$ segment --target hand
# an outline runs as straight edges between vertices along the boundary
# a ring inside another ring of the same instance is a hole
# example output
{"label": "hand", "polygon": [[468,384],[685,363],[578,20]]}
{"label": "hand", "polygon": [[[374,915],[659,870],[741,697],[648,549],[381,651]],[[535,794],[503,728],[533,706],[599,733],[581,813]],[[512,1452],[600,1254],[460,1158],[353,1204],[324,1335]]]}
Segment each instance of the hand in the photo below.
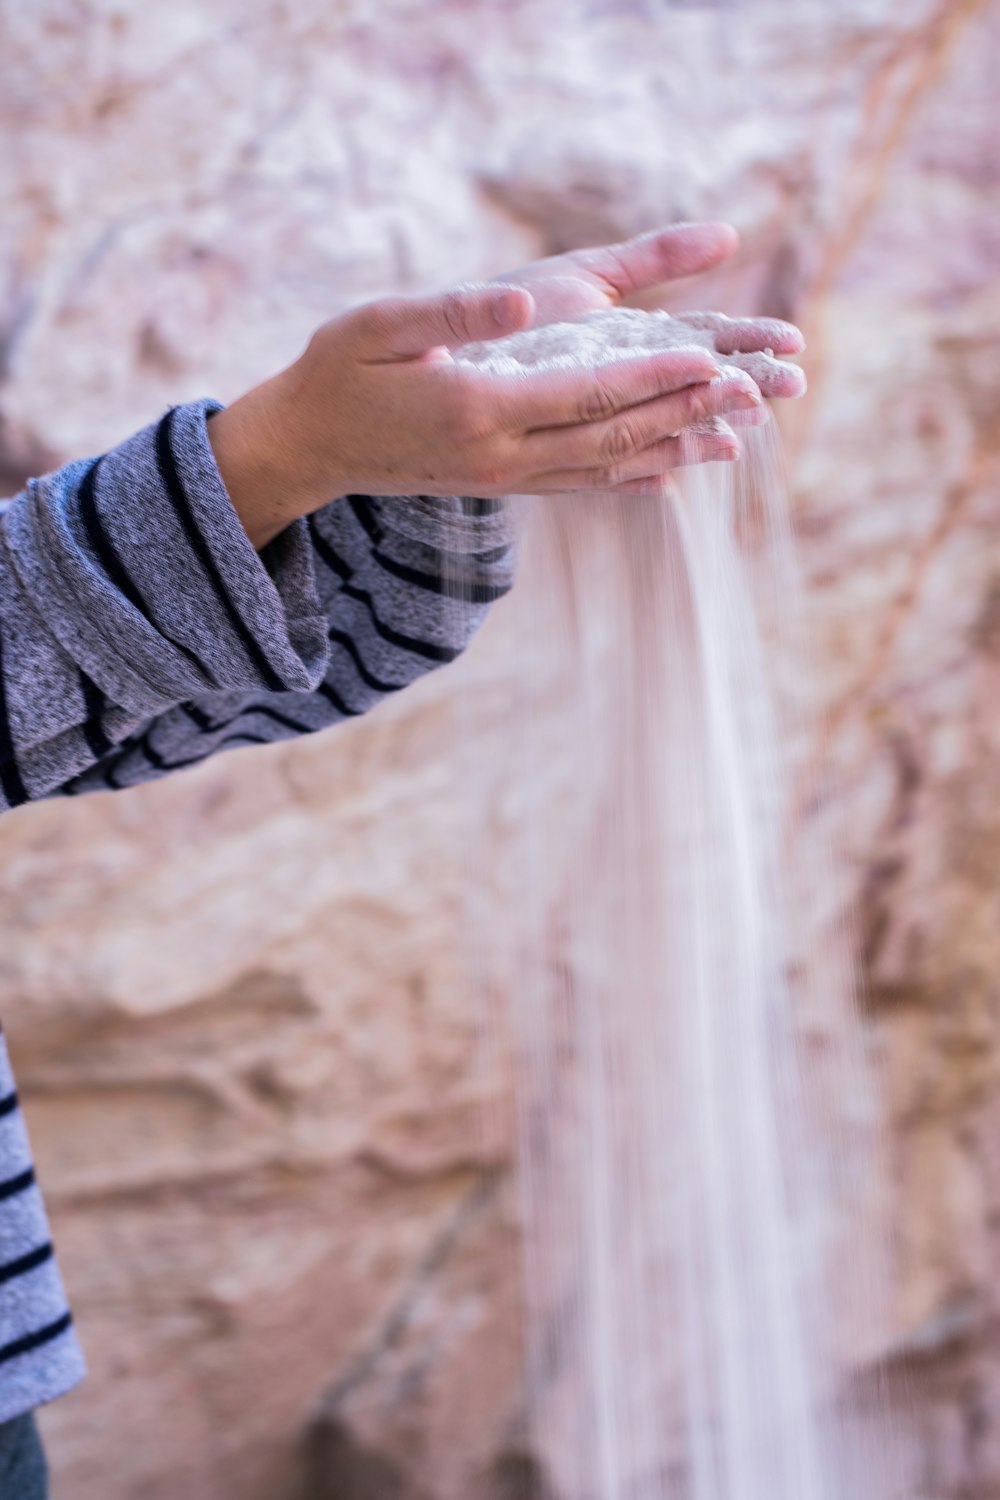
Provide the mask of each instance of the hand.
{"label": "hand", "polygon": [[[594,369],[528,371],[502,375],[453,362],[449,350],[466,343],[496,338],[530,327],[536,315],[535,295],[525,287],[490,284],[423,298],[391,298],[358,308],[321,326],[298,361],[209,420],[209,435],[224,482],[254,546],[260,548],[294,519],[345,493],[493,496],[573,489],[649,489],[648,474],[661,475],[680,464],[737,456],[738,443],[731,431],[676,434],[711,417],[761,409],[755,381],[739,370],[720,376],[714,331],[700,329],[684,342],[706,347],[672,349],[646,357],[614,358]],[[540,289],[544,307],[554,305],[543,276]]]}
{"label": "hand", "polygon": [[[588,311],[619,306],[630,296],[661,284],[708,270],[730,256],[738,246],[738,235],[730,225],[717,223],[691,223],[659,229],[610,246],[578,250],[533,262],[498,279],[502,284],[519,286],[531,292],[536,307],[535,324],[547,324],[575,318]],[[799,330],[787,322],[763,318],[731,319],[717,313],[682,313],[675,316],[685,343],[701,343],[750,375],[766,397],[797,397],[805,392],[803,372],[772,357],[800,353],[804,344]]]}

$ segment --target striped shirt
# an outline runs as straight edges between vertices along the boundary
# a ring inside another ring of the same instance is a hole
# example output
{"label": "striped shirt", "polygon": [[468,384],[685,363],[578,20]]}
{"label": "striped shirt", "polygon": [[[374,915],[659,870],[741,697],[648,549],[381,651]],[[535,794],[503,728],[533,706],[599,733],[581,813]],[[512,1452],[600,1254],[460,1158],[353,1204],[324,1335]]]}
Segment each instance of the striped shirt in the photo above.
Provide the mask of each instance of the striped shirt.
{"label": "striped shirt", "polygon": [[[321,729],[361,713],[461,652],[494,600],[512,583],[512,552],[502,509],[497,502],[435,497],[342,497],[286,529],[258,553],[252,547],[223,486],[208,439],[207,420],[220,404],[204,400],[180,407],[99,458],[71,463],[0,506],[0,811],[40,798],[130,787],[230,748],[266,743]],[[0,1423],[64,1393],[81,1379],[85,1368],[57,1266],[6,1051],[0,1035]]]}

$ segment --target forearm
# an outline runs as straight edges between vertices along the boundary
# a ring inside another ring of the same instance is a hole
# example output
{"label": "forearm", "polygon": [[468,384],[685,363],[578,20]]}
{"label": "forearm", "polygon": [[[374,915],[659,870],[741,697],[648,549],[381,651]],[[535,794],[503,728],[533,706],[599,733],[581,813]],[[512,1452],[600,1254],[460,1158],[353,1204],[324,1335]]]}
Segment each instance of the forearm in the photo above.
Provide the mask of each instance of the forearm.
{"label": "forearm", "polygon": [[294,369],[285,371],[247,392],[228,407],[211,415],[208,425],[208,435],[218,469],[233,506],[253,547],[259,551],[295,519],[305,516],[351,486],[328,466],[318,480],[306,472],[304,444],[297,439]]}
{"label": "forearm", "polygon": [[329,654],[306,527],[286,528],[261,558],[250,545],[221,482],[205,432],[205,414],[211,402],[182,407],[96,460],[84,460],[37,480],[8,506],[0,522],[0,758],[0,807],[51,794],[171,706],[211,692],[308,690],[323,678]]}
{"label": "forearm", "polygon": [[220,752],[287,739],[320,730],[375,709],[382,700],[459,656],[486,617],[493,601],[509,590],[515,563],[506,518],[499,504],[424,497],[381,499],[353,496],[325,505],[308,518],[308,531],[316,567],[316,589],[326,621],[330,652],[326,675],[312,692],[202,694],[149,720],[62,790],[70,794],[126,788],[194,764]]}

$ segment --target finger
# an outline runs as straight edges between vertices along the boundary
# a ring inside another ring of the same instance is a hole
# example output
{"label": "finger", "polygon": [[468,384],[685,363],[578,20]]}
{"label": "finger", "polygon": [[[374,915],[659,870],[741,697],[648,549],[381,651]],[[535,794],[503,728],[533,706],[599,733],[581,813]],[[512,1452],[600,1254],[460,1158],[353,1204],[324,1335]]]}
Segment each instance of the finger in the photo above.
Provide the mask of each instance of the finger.
{"label": "finger", "polygon": [[571,468],[538,474],[524,484],[524,493],[544,493],[577,490],[613,490],[661,475],[683,466],[713,461],[731,462],[739,457],[739,442],[734,432],[721,430],[715,432],[685,433],[680,437],[666,438],[628,463],[611,467]]}
{"label": "finger", "polygon": [[457,288],[431,297],[404,297],[383,299],[358,309],[355,317],[356,331],[361,343],[364,357],[376,361],[414,357],[435,349],[454,349],[466,343],[499,338],[529,326],[534,314],[534,300],[526,289],[497,283]]}
{"label": "finger", "polygon": [[707,270],[731,255],[738,246],[738,235],[731,225],[721,223],[685,223],[662,229],[658,229],[616,244],[573,252],[570,258],[588,274],[597,277],[616,301],[636,292],[669,280]]}
{"label": "finger", "polygon": [[742,372],[731,368],[727,375],[686,387],[678,392],[633,406],[606,421],[545,429],[531,433],[525,441],[524,454],[533,472],[556,468],[619,467],[666,438],[678,436],[683,429],[726,413],[740,413],[767,418],[756,384]]}
{"label": "finger", "polygon": [[616,487],[613,493],[620,494],[631,494],[664,499],[677,491],[676,483],[667,473],[658,475],[649,475],[642,478],[628,481]]}
{"label": "finger", "polygon": [[506,424],[523,433],[539,429],[605,420],[628,408],[698,382],[704,383],[718,374],[718,363],[711,351],[693,345],[649,355],[620,358],[593,368],[539,369],[497,379],[508,384],[505,412]]}
{"label": "finger", "polygon": [[589,491],[597,489],[602,493],[645,495],[663,499],[677,490],[676,482],[669,473],[647,475],[640,479],[630,480],[610,487],[606,485],[596,486],[589,484],[577,484],[568,486],[566,490],[558,489],[540,493],[562,493],[585,490]]}
{"label": "finger", "polygon": [[805,394],[807,387],[806,375],[799,367],[774,358],[764,353],[746,353],[729,356],[727,363],[739,368],[752,377],[764,396],[778,398],[796,398]]}
{"label": "finger", "polygon": [[797,354],[805,348],[801,331],[793,324],[774,318],[730,318],[723,314],[711,312],[683,312],[676,315],[676,320],[693,329],[711,331],[714,336],[714,344],[719,353],[726,355],[733,353],[762,351],[766,349],[778,354]]}

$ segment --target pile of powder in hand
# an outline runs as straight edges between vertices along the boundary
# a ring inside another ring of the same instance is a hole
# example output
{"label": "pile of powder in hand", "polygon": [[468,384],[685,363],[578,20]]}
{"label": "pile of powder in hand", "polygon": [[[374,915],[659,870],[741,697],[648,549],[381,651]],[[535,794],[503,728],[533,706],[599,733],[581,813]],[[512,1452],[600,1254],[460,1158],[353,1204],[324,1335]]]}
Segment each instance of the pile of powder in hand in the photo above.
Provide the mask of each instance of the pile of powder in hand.
{"label": "pile of powder in hand", "polygon": [[[788,975],[797,909],[823,871],[795,854],[791,733],[778,711],[761,612],[783,628],[784,648],[800,649],[794,571],[778,440],[773,423],[744,432],[742,463],[691,466],[658,495],[576,493],[516,501],[524,531],[515,600],[530,671],[544,675],[550,711],[527,717],[504,744],[525,802],[517,912],[492,917],[520,936],[512,1004],[519,1091],[532,1437],[559,1497],[589,1500],[887,1500],[896,1493],[882,1414],[860,1420],[846,1379],[836,1323],[858,1288],[839,1249],[862,1158],[836,1100],[858,1058],[849,1048],[820,1066],[804,1040]],[[614,310],[461,350],[457,358],[500,372],[602,362],[695,342],[698,334],[664,314]],[[835,962],[820,980],[819,1003],[847,1033],[853,1023],[850,964]],[[865,1080],[852,1075],[846,1085],[860,1098]]]}

